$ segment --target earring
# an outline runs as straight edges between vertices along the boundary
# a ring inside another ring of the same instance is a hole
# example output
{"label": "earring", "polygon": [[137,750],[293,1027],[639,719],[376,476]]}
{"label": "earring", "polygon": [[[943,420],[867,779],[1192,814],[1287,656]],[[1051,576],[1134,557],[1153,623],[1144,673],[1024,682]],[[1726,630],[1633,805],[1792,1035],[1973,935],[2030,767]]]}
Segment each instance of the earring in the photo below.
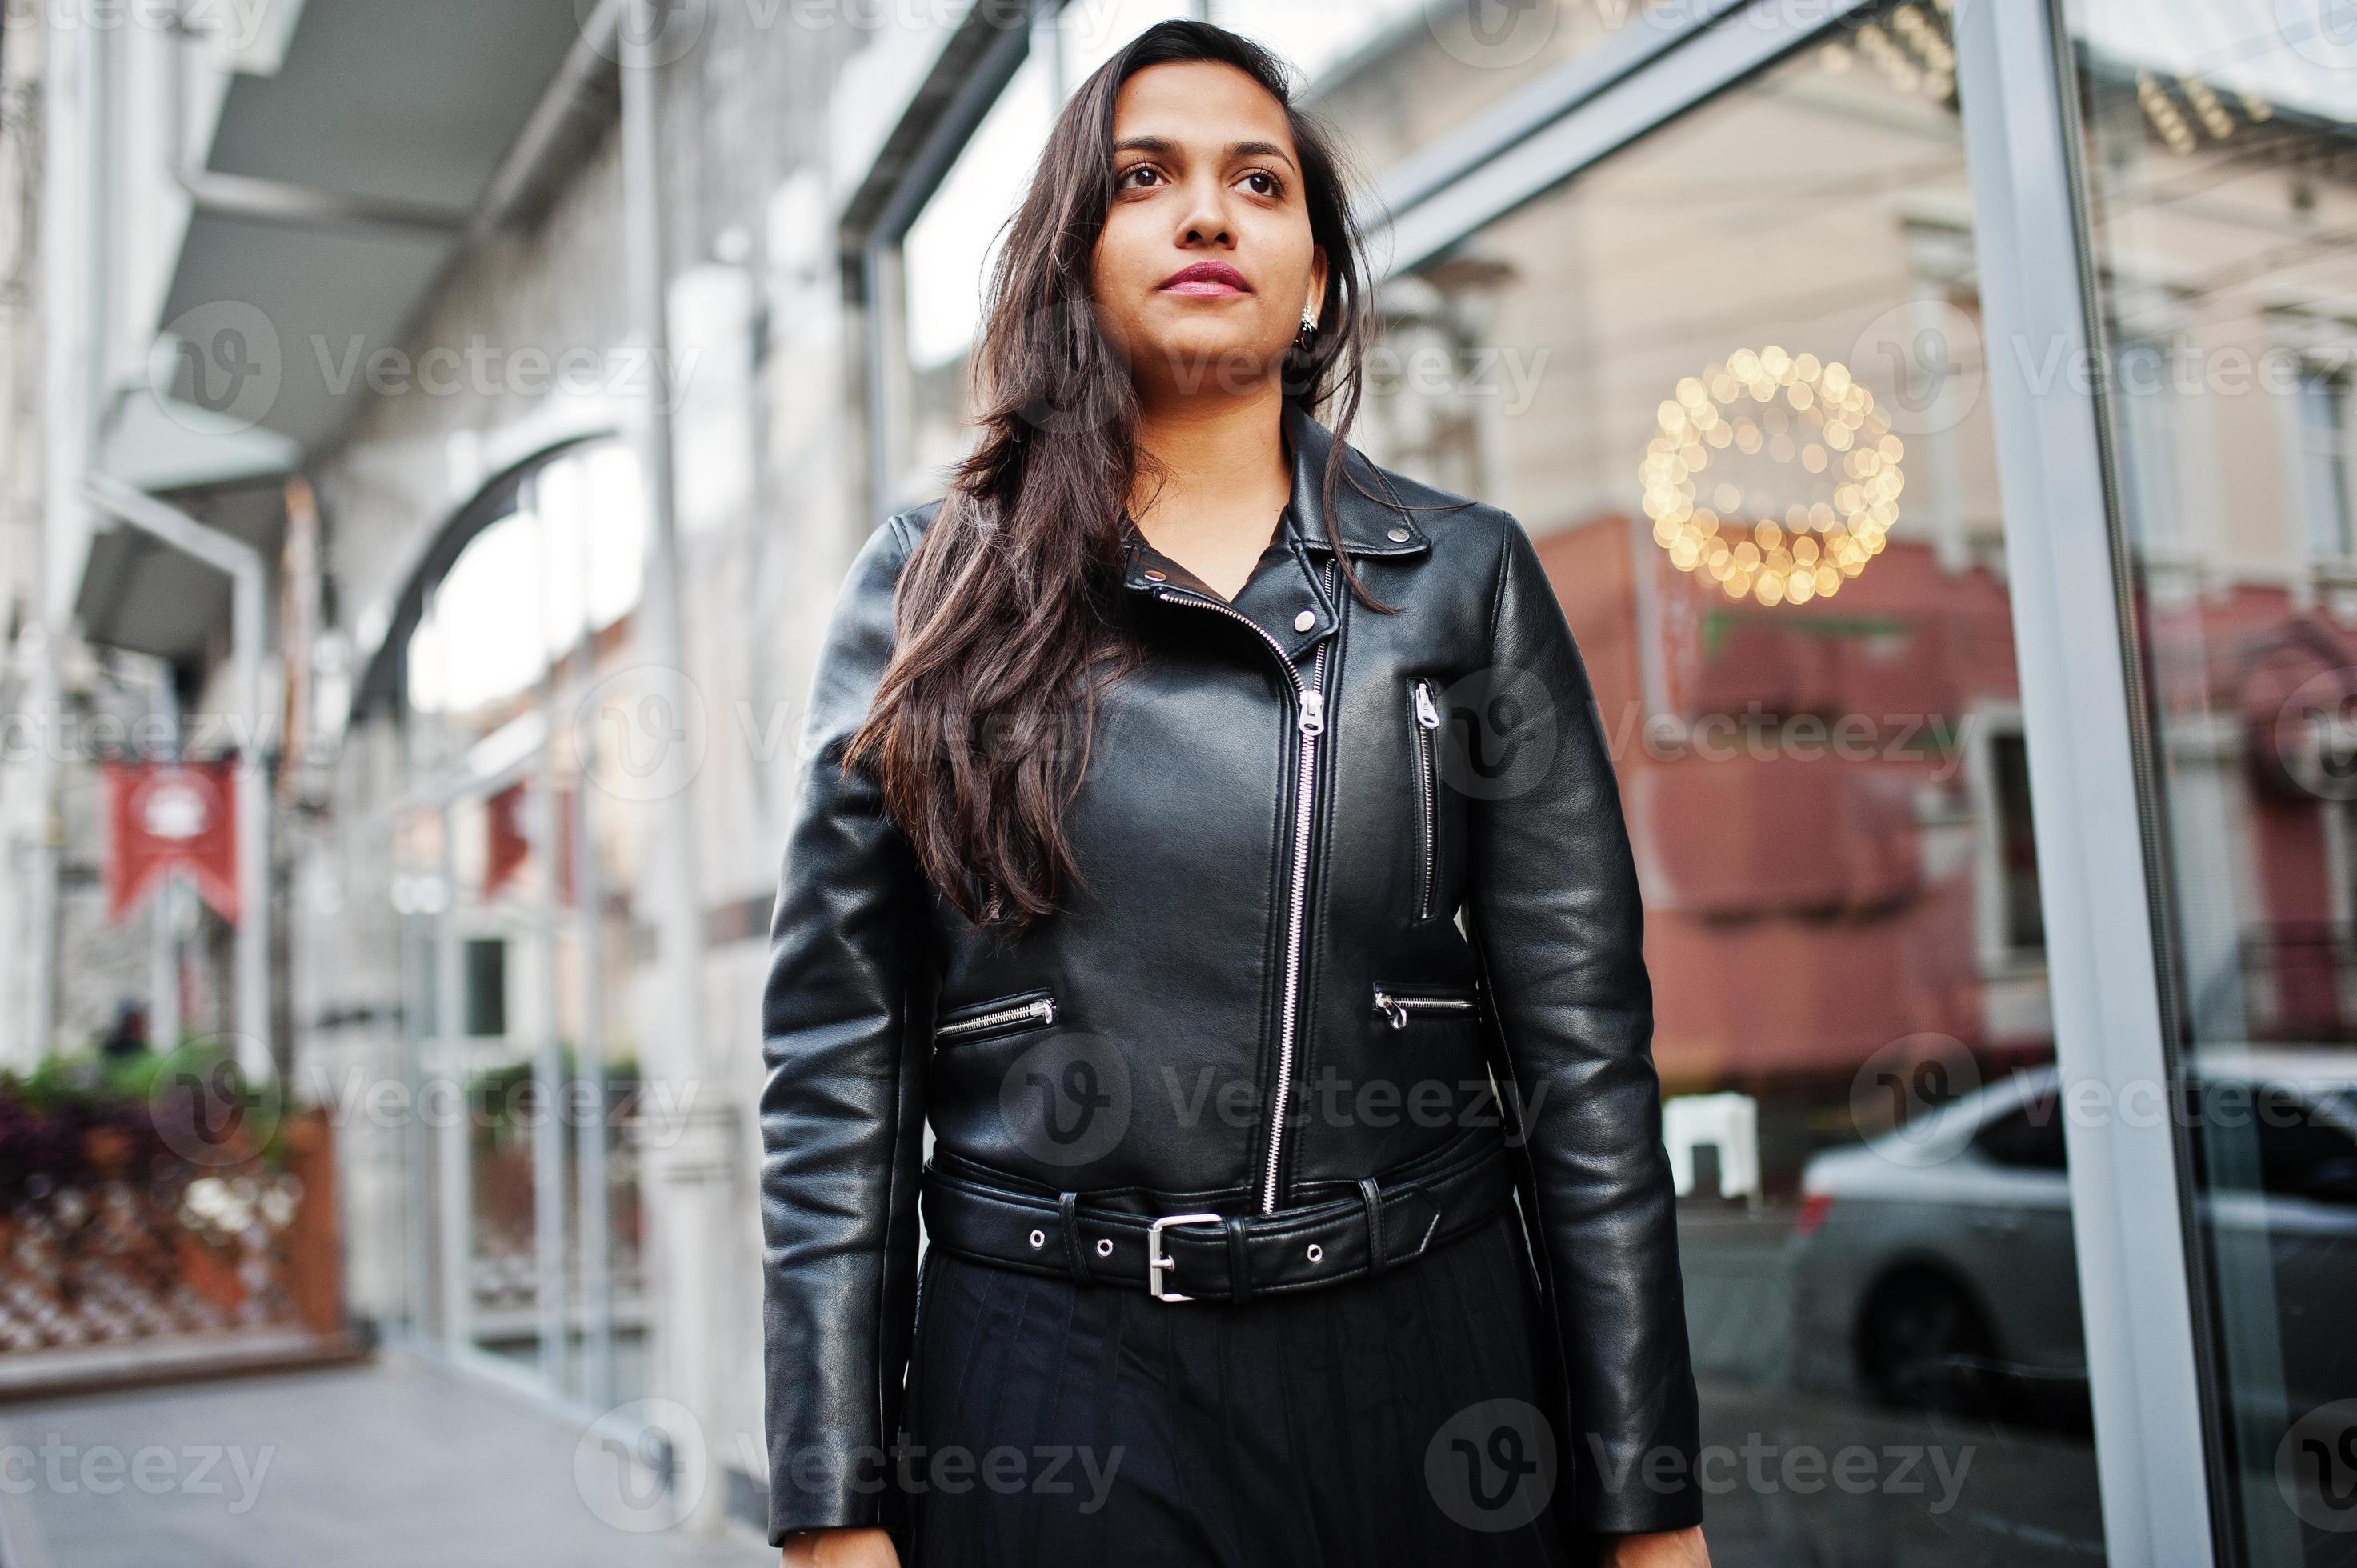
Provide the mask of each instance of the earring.
{"label": "earring", "polygon": [[1305,354],[1312,351],[1318,328],[1318,325],[1314,312],[1308,306],[1305,306],[1297,336],[1297,348]]}

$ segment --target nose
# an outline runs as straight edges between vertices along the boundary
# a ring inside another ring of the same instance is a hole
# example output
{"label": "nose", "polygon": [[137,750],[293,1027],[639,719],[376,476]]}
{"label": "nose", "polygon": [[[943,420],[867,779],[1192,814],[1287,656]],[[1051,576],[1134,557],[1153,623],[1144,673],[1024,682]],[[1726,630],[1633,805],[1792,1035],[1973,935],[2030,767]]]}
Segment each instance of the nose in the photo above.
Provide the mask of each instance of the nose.
{"label": "nose", "polygon": [[1188,187],[1189,200],[1179,240],[1182,248],[1216,248],[1232,249],[1235,246],[1234,226],[1227,198],[1227,188],[1215,176],[1192,180]]}

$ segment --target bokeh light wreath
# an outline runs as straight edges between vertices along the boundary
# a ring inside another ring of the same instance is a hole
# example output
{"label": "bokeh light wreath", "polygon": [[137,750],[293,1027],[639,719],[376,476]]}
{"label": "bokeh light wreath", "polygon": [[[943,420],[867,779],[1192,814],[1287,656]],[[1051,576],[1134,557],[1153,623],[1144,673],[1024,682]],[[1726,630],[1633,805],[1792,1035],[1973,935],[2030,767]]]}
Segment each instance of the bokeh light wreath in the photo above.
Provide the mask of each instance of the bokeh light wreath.
{"label": "bokeh light wreath", "polygon": [[[1728,597],[1771,605],[1831,596],[1879,553],[1899,515],[1904,448],[1871,396],[1845,365],[1772,347],[1739,349],[1677,384],[1674,397],[1663,401],[1639,475],[1654,539],[1679,569],[1717,585]],[[1807,476],[1807,499],[1790,499],[1779,511],[1728,477],[1706,482],[1716,463],[1725,475],[1739,456],[1762,458],[1761,467]]]}

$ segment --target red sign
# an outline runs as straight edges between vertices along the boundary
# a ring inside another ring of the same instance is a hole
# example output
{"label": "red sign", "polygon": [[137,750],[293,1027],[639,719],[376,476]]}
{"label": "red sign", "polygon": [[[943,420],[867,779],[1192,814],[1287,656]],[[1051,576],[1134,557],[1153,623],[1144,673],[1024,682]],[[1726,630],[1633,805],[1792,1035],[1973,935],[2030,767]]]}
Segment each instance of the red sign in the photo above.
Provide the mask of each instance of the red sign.
{"label": "red sign", "polygon": [[502,888],[529,858],[531,844],[525,814],[528,806],[527,783],[519,781],[488,799],[486,811],[489,843],[482,897],[489,898]]}
{"label": "red sign", "polygon": [[205,901],[233,924],[239,917],[232,762],[156,763],[116,762],[104,765],[109,839],[105,873],[111,919],[122,923],[155,885],[175,871],[188,874]]}
{"label": "red sign", "polygon": [[[488,853],[481,897],[488,900],[507,886],[533,855],[534,833],[531,831],[532,781],[522,779],[489,798],[486,806]],[[558,790],[555,802],[557,901],[569,905],[574,899],[573,862],[573,796],[570,790]]]}

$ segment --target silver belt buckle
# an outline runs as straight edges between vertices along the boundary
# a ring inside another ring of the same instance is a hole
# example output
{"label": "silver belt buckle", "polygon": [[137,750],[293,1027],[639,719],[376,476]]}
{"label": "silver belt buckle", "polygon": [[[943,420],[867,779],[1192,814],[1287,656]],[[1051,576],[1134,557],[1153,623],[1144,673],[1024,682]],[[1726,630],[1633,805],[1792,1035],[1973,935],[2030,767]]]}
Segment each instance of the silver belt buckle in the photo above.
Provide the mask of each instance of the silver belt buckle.
{"label": "silver belt buckle", "polygon": [[1175,1225],[1225,1224],[1225,1216],[1211,1213],[1189,1213],[1165,1216],[1151,1221],[1148,1232],[1148,1291],[1153,1299],[1162,1302],[1183,1302],[1194,1299],[1187,1294],[1164,1290],[1163,1274],[1175,1267],[1175,1260],[1162,1251],[1162,1239],[1165,1229]]}

